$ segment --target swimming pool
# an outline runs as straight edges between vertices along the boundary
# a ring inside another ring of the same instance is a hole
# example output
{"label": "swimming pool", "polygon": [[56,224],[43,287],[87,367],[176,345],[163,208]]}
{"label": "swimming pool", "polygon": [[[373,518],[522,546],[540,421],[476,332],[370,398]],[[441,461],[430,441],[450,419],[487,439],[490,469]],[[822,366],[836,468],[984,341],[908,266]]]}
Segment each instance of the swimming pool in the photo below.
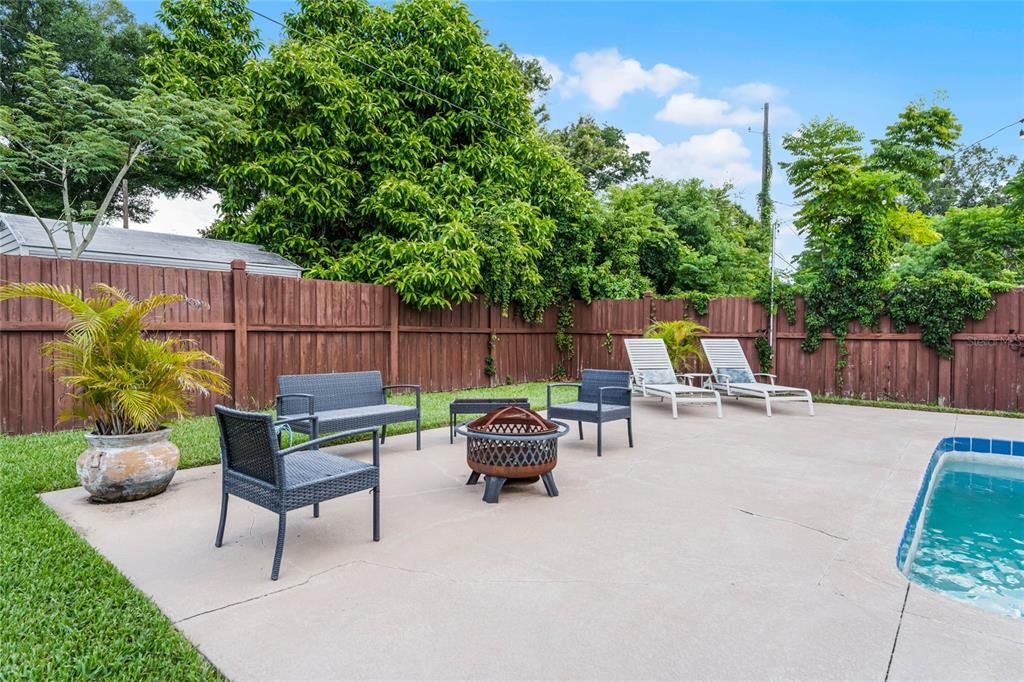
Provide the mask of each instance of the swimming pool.
{"label": "swimming pool", "polygon": [[911,581],[956,599],[1019,618],[1024,617],[1024,442],[975,438],[957,437],[943,439],[936,447],[905,529],[897,556],[897,565]]}

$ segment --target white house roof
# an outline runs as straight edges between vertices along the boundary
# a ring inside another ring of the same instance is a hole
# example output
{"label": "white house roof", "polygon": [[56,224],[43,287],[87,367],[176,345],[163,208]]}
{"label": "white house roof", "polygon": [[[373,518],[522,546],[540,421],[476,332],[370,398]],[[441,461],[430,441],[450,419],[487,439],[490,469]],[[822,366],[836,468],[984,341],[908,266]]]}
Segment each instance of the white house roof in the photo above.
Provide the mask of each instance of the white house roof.
{"label": "white house roof", "polygon": [[[300,266],[276,254],[268,252],[258,245],[140,230],[108,227],[99,227],[93,240],[81,257],[82,260],[138,264],[210,270],[229,270],[232,260],[241,259],[246,262],[246,270],[252,273],[292,277],[300,277],[303,270]],[[0,213],[0,254],[25,255],[54,258],[54,252],[46,233],[35,218],[30,216]],[[67,233],[60,231],[54,235],[62,257],[70,254]],[[76,223],[76,230],[80,235],[87,226]],[[43,219],[51,227],[56,221]]]}

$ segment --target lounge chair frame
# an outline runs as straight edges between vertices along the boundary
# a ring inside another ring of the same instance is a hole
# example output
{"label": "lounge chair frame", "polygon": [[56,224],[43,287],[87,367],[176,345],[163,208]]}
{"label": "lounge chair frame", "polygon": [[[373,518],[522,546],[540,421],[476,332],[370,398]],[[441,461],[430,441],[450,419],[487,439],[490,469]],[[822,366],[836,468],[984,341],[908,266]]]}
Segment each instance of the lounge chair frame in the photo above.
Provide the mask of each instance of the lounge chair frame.
{"label": "lounge chair frame", "polygon": [[[800,388],[779,385],[775,383],[776,375],[762,372],[753,372],[738,339],[711,339],[703,338],[701,342],[708,364],[712,370],[710,374],[694,374],[690,376],[704,378],[705,384],[720,391],[726,396],[738,398],[754,398],[764,400],[767,416],[772,416],[772,404],[784,402],[806,402],[810,416],[815,415],[812,395],[809,390]],[[736,382],[731,379],[728,370],[747,372],[754,378],[755,382]],[[768,377],[768,383],[758,382],[756,377]]]}
{"label": "lounge chair frame", "polygon": [[[675,371],[663,340],[659,339],[635,338],[624,341],[631,368],[631,385],[634,393],[645,397],[654,396],[663,399],[670,398],[673,418],[678,419],[678,404],[709,404],[715,406],[718,418],[722,418],[721,398],[717,390],[694,383],[693,376]],[[676,380],[675,384],[651,383],[647,380],[648,373],[654,371],[671,371]]]}

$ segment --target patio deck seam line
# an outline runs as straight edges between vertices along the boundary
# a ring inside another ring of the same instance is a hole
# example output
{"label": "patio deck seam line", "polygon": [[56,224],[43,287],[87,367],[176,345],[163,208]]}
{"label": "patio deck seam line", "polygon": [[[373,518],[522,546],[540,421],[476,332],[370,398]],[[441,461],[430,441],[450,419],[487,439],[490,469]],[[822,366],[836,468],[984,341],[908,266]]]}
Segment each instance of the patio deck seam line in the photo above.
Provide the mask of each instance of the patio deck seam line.
{"label": "patio deck seam line", "polygon": [[787,523],[793,525],[807,529],[844,542],[849,541],[849,538],[837,535],[824,530],[795,521],[781,517],[774,516],[756,513],[745,509],[736,507],[735,509],[740,512],[755,517]]}
{"label": "patio deck seam line", "polygon": [[241,600],[222,605],[214,608],[198,612],[173,621],[172,624],[176,625],[199,617],[228,609],[232,607],[248,603],[304,586],[317,577],[329,572],[355,564],[362,562],[359,560],[353,560],[330,567],[309,575],[301,582],[257,595]]}
{"label": "patio deck seam line", "polygon": [[896,650],[908,599],[909,597],[910,583],[908,582],[900,612],[900,615],[895,634],[892,647],[883,682],[888,682]]}

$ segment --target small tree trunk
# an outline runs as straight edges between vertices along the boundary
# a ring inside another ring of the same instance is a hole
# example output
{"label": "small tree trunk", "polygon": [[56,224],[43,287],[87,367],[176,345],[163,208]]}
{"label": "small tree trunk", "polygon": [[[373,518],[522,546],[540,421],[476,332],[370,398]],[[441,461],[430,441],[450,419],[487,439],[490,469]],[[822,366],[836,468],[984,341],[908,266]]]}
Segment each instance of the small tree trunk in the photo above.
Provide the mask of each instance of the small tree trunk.
{"label": "small tree trunk", "polygon": [[125,229],[129,229],[129,206],[128,183],[127,179],[122,179],[122,227]]}

